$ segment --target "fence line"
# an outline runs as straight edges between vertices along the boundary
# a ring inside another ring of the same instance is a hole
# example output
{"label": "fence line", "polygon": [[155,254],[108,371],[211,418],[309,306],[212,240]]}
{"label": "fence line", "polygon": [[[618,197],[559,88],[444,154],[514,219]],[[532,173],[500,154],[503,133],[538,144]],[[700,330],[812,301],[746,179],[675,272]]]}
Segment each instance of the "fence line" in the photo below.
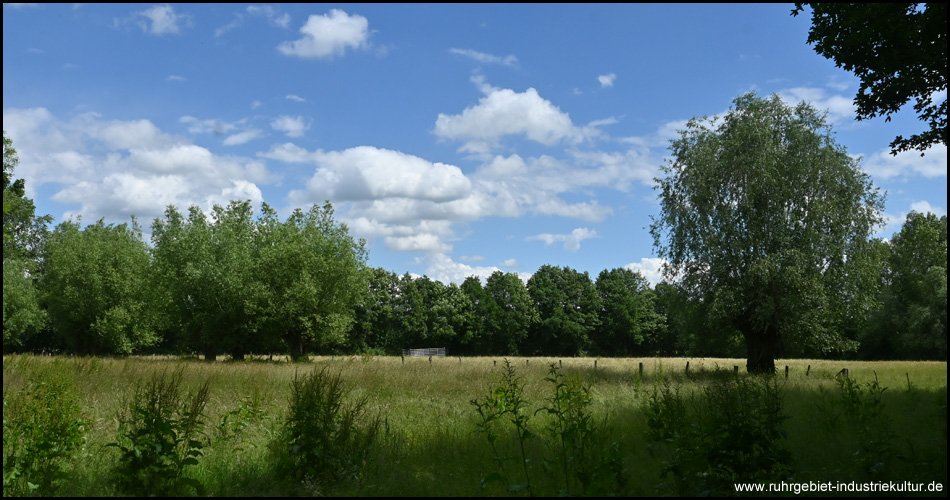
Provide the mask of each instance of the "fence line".
{"label": "fence line", "polygon": [[447,355],[445,346],[440,348],[431,348],[409,349],[403,349],[403,356],[406,357],[444,357]]}

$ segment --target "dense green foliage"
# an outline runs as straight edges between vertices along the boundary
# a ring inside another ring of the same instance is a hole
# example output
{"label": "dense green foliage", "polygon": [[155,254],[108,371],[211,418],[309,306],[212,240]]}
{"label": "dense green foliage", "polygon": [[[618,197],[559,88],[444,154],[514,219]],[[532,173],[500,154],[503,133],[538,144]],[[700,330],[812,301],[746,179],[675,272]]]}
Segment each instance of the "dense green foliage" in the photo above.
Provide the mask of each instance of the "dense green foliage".
{"label": "dense green foliage", "polygon": [[890,145],[893,154],[911,149],[923,151],[936,144],[947,144],[947,10],[946,3],[796,3],[791,15],[797,16],[807,4],[812,10],[812,23],[807,42],[813,44],[817,53],[835,62],[837,66],[853,72],[861,81],[854,101],[859,121],[885,115],[887,120],[913,99],[918,118],[927,124],[927,129],[908,138],[899,135]]}
{"label": "dense green foliage", "polygon": [[227,207],[215,206],[209,219],[197,206],[191,206],[187,220],[173,206],[167,209],[164,219],[156,219],[152,227],[155,261],[163,296],[175,314],[168,328],[178,327],[183,335],[178,344],[179,348],[200,352],[209,360],[221,353],[230,353],[233,359],[243,359],[246,354],[287,349],[296,361],[312,350],[325,351],[333,346],[344,345],[356,305],[366,294],[365,243],[349,237],[347,226],[334,222],[332,206],[315,206],[306,212],[295,210],[283,223],[267,204],[263,205],[260,217],[255,218],[249,201],[233,201]]}
{"label": "dense green foliage", "polygon": [[794,107],[786,106],[776,94],[764,99],[750,93],[736,98],[732,108],[723,118],[692,118],[670,146],[672,158],[662,167],[662,178],[657,178],[661,210],[650,227],[658,254],[667,260],[664,270],[666,278],[682,287],[692,299],[702,301],[711,324],[725,324],[741,333],[747,346],[747,370],[758,373],[775,371],[774,360],[780,346],[795,355],[855,350],[835,326],[837,309],[827,305],[837,303],[858,271],[848,257],[861,252],[876,225],[880,223],[884,200],[858,165],[834,139],[824,117],[804,102]]}
{"label": "dense green foliage", "polygon": [[20,259],[4,260],[3,267],[3,348],[4,352],[14,352],[23,350],[28,346],[28,342],[36,336],[47,324],[47,311],[40,305],[39,293],[34,283],[28,262]]}
{"label": "dense green foliage", "polygon": [[664,464],[664,486],[672,487],[678,496],[732,496],[735,492],[734,484],[741,482],[775,483],[794,479],[791,456],[785,445],[786,433],[782,427],[787,417],[784,411],[782,388],[777,378],[754,379],[730,377],[720,379],[703,389],[701,397],[689,401],[675,388],[668,384],[655,384],[647,405],[649,434],[653,448]]}
{"label": "dense green foliage", "polygon": [[368,399],[349,400],[350,389],[344,384],[339,374],[332,375],[327,367],[302,375],[296,374],[292,382],[288,413],[274,448],[277,463],[284,468],[287,475],[299,481],[305,481],[321,486],[349,479],[360,480],[367,463],[372,457],[382,422],[379,415],[368,415]]}
{"label": "dense green foliage", "polygon": [[3,496],[51,496],[68,477],[66,470],[74,454],[85,444],[86,430],[79,399],[68,383],[45,374],[29,381],[26,387],[8,398],[5,390],[3,401]]}
{"label": "dense green foliage", "polygon": [[151,307],[151,260],[148,249],[134,220],[132,225],[107,225],[101,221],[81,229],[78,222],[64,222],[57,226],[50,236],[43,250],[43,270],[38,286],[44,304],[49,312],[53,334],[60,343],[72,352],[80,354],[128,354],[156,344],[159,339],[154,327],[157,311]]}
{"label": "dense green foliage", "polygon": [[911,212],[907,217],[903,226],[890,240],[884,268],[881,305],[874,316],[874,324],[865,329],[863,353],[866,357],[881,359],[947,359],[947,217]]}
{"label": "dense green foliage", "polygon": [[119,448],[121,454],[115,470],[120,488],[125,492],[137,496],[178,496],[194,492],[204,494],[203,486],[196,480],[184,475],[186,468],[197,465],[206,445],[204,438],[204,413],[209,397],[209,385],[207,381],[193,393],[189,395],[181,394],[183,374],[180,370],[170,375],[164,372],[153,374],[152,378],[137,391],[120,415],[117,440],[106,446]]}
{"label": "dense green foliage", "polygon": [[39,300],[39,295],[35,288],[35,278],[37,274],[39,251],[42,247],[47,234],[47,224],[53,220],[50,216],[36,216],[33,201],[25,196],[25,183],[23,179],[14,179],[14,171],[19,162],[17,151],[4,130],[3,137],[3,305],[3,352],[25,349],[31,340],[46,326],[48,317]]}
{"label": "dense green foliage", "polygon": [[660,183],[663,213],[651,230],[669,264],[668,281],[651,286],[641,274],[626,268],[604,269],[596,278],[568,267],[544,265],[526,281],[516,274],[497,271],[484,280],[472,275],[458,285],[367,266],[367,247],[336,220],[330,203],[292,212],[283,222],[266,202],[257,215],[248,200],[213,207],[209,213],[194,205],[184,214],[173,206],[152,222],[151,246],[144,242],[134,216],[130,224],[64,222],[48,232],[49,217],[37,217],[13,172],[18,160],[11,140],[4,136],[4,200],[16,213],[4,217],[4,352],[61,352],[79,354],[192,353],[212,360],[223,354],[240,361],[250,354],[286,354],[298,361],[310,354],[399,354],[406,348],[446,347],[451,355],[622,356],[736,356],[747,353],[754,370],[770,371],[773,356],[859,357],[863,359],[946,359],[946,218],[913,213],[890,241],[867,239],[869,226],[878,220],[881,198],[843,149],[833,141],[821,115],[804,103],[792,108],[751,94],[737,98],[734,109],[722,120],[693,119],[673,144],[674,160],[664,167],[668,176]]}

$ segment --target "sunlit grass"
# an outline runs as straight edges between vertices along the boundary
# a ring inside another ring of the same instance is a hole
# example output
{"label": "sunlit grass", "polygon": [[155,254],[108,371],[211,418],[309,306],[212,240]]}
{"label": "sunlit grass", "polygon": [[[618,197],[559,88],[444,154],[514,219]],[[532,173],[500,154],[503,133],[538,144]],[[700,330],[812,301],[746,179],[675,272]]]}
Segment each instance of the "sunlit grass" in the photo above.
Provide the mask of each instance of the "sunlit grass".
{"label": "sunlit grass", "polygon": [[[296,366],[283,360],[253,359],[243,362],[209,362],[169,357],[85,358],[14,355],[3,357],[3,398],[15,393],[37,374],[54,373],[69,380],[81,399],[89,439],[70,470],[72,481],[61,493],[79,496],[116,495],[110,472],[118,460],[114,449],[104,446],[116,439],[117,417],[140,383],[155,373],[184,367],[183,390],[189,391],[210,380],[210,398],[206,411],[206,433],[212,441],[200,463],[187,473],[203,482],[210,496],[347,495],[374,496],[436,496],[517,495],[496,484],[481,490],[480,481],[494,469],[493,455],[484,437],[474,433],[476,418],[471,401],[484,395],[500,375],[504,357],[412,358],[365,356],[316,356]],[[776,360],[778,378],[785,380],[785,365],[790,368],[784,385],[788,448],[794,455],[797,479],[819,481],[871,480],[875,474],[887,474],[894,480],[929,479],[946,482],[946,362],[870,362],[814,360]],[[595,418],[607,422],[611,439],[621,442],[630,479],[627,489],[617,494],[640,496],[671,493],[658,490],[660,466],[650,451],[642,408],[655,383],[679,383],[688,397],[699,397],[703,387],[727,376],[745,376],[743,359],[681,358],[551,358],[510,358],[525,383],[525,398],[537,409],[551,396],[551,384],[545,381],[551,364],[591,385]],[[287,410],[290,387],[295,373],[320,369],[326,365],[352,389],[351,397],[368,397],[370,412],[378,412],[385,421],[376,458],[366,465],[364,477],[330,487],[289,483],[283,478],[273,477],[270,446]],[[882,466],[889,470],[866,472],[854,458],[865,436],[844,416],[833,422],[829,414],[841,392],[836,376],[844,367],[859,385],[876,380],[884,387],[882,429],[895,458]],[[240,436],[222,440],[215,429],[224,415],[237,409],[242,400],[255,400],[260,415],[249,419]],[[529,451],[540,462],[550,454],[541,440],[534,440]],[[541,485],[542,491],[556,496],[556,487]],[[504,446],[513,445],[512,436],[505,436]]]}

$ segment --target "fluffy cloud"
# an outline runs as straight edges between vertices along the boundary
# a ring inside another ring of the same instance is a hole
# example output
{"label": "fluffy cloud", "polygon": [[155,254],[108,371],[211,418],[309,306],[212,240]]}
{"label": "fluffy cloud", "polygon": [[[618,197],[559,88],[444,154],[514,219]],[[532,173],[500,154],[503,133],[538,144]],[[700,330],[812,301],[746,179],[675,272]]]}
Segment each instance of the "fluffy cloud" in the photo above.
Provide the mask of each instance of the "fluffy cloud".
{"label": "fluffy cloud", "polygon": [[663,266],[666,262],[666,259],[652,258],[645,258],[640,259],[640,262],[632,262],[624,267],[632,271],[639,272],[651,285],[655,286],[663,280]]}
{"label": "fluffy cloud", "polygon": [[368,27],[368,21],[365,17],[358,15],[351,16],[342,10],[334,9],[327,15],[310,15],[307,21],[299,31],[304,35],[300,39],[290,42],[283,42],[278,46],[278,50],[285,55],[314,59],[326,59],[343,55],[347,48],[355,49],[368,47],[370,33]]}
{"label": "fluffy cloud", "polygon": [[325,152],[321,151],[311,152],[289,143],[277,146],[260,156],[286,162],[314,164],[316,170],[304,189],[291,191],[288,198],[291,203],[298,206],[330,200],[345,210],[343,217],[356,234],[369,238],[380,238],[388,249],[400,251],[451,252],[450,240],[455,236],[451,224],[466,218],[466,206],[472,195],[473,183],[455,166],[426,160],[397,151],[364,146],[338,151]]}
{"label": "fluffy cloud", "polygon": [[283,115],[275,119],[271,123],[271,127],[275,130],[284,132],[289,137],[295,138],[303,136],[306,130],[310,128],[309,123],[305,123],[304,117],[298,116],[294,117]]}
{"label": "fluffy cloud", "polygon": [[140,22],[139,25],[144,32],[154,35],[177,34],[184,28],[190,27],[192,22],[190,15],[176,13],[171,5],[167,4],[163,5],[157,5],[149,9],[137,13],[137,17],[145,17],[149,22]]}
{"label": "fluffy cloud", "polygon": [[632,263],[628,264],[624,267],[633,271],[637,271],[648,281],[654,286],[663,281],[662,268],[666,262],[665,259],[659,258],[642,258],[639,263]]}
{"label": "fluffy cloud", "polygon": [[350,201],[363,201],[393,198],[406,198],[442,202],[460,199],[468,195],[471,189],[471,183],[458,167],[441,163],[432,163],[418,157],[395,151],[366,146],[362,146],[338,152],[319,153],[314,156],[318,169],[308,184],[308,189],[322,197]]}
{"label": "fluffy cloud", "polygon": [[527,237],[526,240],[537,240],[544,241],[546,245],[550,245],[556,242],[562,242],[566,251],[577,252],[580,248],[581,241],[592,238],[597,238],[597,231],[586,228],[577,228],[568,234],[555,234],[545,233]]}
{"label": "fluffy cloud", "polygon": [[457,115],[438,114],[434,131],[439,138],[462,141],[461,151],[484,154],[499,147],[501,138],[505,136],[521,136],[546,146],[552,146],[562,141],[573,144],[579,143],[588,137],[599,134],[596,129],[575,126],[568,115],[547,100],[542,98],[533,87],[521,93],[508,89],[496,88],[484,83],[481,77],[476,76],[472,78],[484,95],[477,105],[469,107]]}
{"label": "fluffy cloud", "polygon": [[947,150],[945,145],[935,145],[925,151],[925,156],[921,157],[918,151],[907,151],[894,155],[890,155],[890,149],[883,149],[867,157],[863,165],[864,170],[873,176],[884,179],[917,175],[927,178],[947,177]]}
{"label": "fluffy cloud", "polygon": [[616,79],[616,75],[613,73],[602,75],[598,75],[598,80],[602,88],[613,87],[614,83]]}
{"label": "fluffy cloud", "polygon": [[797,87],[778,91],[778,95],[789,105],[796,105],[804,101],[820,111],[828,111],[828,117],[834,125],[839,126],[852,124],[856,113],[852,97],[830,94],[822,88]]}
{"label": "fluffy cloud", "polygon": [[502,270],[493,266],[472,266],[462,263],[456,262],[450,257],[443,253],[433,253],[418,261],[427,263],[427,269],[426,274],[429,278],[446,283],[455,283],[459,285],[468,277],[474,276],[479,278],[483,286],[492,273]]}
{"label": "fluffy cloud", "polygon": [[44,108],[4,110],[4,128],[14,140],[20,157],[20,172],[24,173],[29,189],[51,186],[54,191],[52,200],[78,207],[53,216],[60,220],[81,215],[86,221],[102,218],[114,222],[126,221],[134,214],[144,221],[161,216],[166,206],[171,204],[184,208],[194,203],[207,210],[215,203],[224,204],[234,198],[249,198],[256,204],[264,200],[259,185],[273,183],[275,178],[260,160],[216,155],[207,149],[163,132],[148,120],[108,121],[95,114],[80,115],[69,121],[61,121]]}
{"label": "fluffy cloud", "polygon": [[939,217],[947,215],[946,209],[932,205],[926,201],[920,201],[911,204],[911,210],[920,213],[924,214],[931,213]]}

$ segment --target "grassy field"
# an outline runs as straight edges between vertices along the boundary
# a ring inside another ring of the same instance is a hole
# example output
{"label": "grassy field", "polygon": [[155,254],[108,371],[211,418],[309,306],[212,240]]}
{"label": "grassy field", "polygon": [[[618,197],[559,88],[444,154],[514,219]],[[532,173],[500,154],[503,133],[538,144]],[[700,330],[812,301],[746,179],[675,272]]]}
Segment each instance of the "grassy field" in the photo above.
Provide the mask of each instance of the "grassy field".
{"label": "grassy field", "polygon": [[[924,483],[923,490],[888,494],[947,496],[947,362],[881,362],[778,360],[773,387],[778,393],[778,412],[763,416],[749,394],[769,395],[762,381],[744,374],[744,359],[521,358],[478,358],[316,357],[302,364],[263,360],[205,362],[162,357],[78,358],[17,355],[3,357],[4,437],[4,496],[8,495],[8,424],[31,416],[9,410],[26,389],[44,381],[61,381],[80,406],[85,439],[65,464],[54,489],[34,493],[68,496],[124,496],[116,471],[121,451],[106,445],[117,440],[120,419],[132,399],[157,374],[181,371],[184,394],[209,383],[199,464],[182,469],[210,496],[509,496],[608,495],[629,496],[732,494],[731,479],[781,478],[789,483],[839,483],[865,485]],[[278,466],[285,450],[275,445],[287,416],[294,378],[324,369],[343,380],[349,402],[365,398],[368,417],[379,416],[380,427],[370,454],[357,462],[355,472],[338,480],[294,479]],[[520,424],[513,424],[511,411],[484,427],[473,400],[484,404],[503,393],[505,373],[515,377],[513,387],[523,405]],[[764,443],[747,452],[723,456],[715,448],[744,439]],[[742,471],[749,463],[777,463],[770,475]],[[560,413],[538,409],[555,407],[555,395],[562,395]],[[944,491],[927,493],[931,482],[940,483]],[[821,494],[865,496],[882,493],[866,492]],[[848,383],[838,374],[847,367]]]}

